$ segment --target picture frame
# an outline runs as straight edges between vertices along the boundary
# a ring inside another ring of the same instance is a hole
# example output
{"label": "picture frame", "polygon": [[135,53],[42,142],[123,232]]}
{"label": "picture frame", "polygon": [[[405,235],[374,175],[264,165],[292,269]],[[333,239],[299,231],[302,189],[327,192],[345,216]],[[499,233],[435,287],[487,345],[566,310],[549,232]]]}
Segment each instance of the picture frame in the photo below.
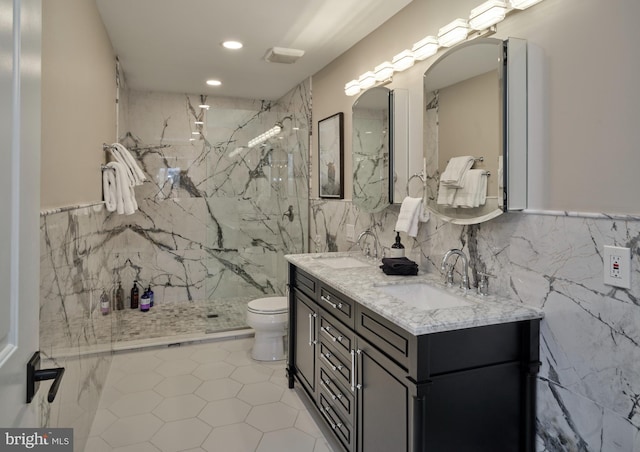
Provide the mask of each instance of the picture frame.
{"label": "picture frame", "polygon": [[318,121],[318,163],[319,185],[319,194],[320,198],[344,199],[344,188],[343,184],[344,172],[344,128],[343,124],[344,120],[344,114],[340,112]]}

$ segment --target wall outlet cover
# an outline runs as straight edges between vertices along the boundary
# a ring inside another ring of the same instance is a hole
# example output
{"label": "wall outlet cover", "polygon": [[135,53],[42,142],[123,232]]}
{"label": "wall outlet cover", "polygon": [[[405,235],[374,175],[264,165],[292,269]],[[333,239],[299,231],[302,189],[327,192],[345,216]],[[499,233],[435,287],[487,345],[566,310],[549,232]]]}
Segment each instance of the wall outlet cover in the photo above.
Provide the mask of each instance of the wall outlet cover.
{"label": "wall outlet cover", "polygon": [[604,280],[604,284],[629,289],[631,286],[630,275],[631,277],[631,255],[630,248],[611,246],[605,246],[603,259],[604,267],[603,276]]}

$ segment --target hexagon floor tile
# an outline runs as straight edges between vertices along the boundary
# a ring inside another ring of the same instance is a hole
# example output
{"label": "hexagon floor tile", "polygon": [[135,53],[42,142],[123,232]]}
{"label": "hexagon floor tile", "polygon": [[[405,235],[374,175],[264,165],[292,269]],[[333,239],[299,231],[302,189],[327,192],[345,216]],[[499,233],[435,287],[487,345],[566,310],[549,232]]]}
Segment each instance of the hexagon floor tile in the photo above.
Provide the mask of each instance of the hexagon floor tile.
{"label": "hexagon floor tile", "polygon": [[254,340],[245,338],[232,340],[115,353],[99,404],[100,412],[96,415],[85,452],[172,452],[176,451],[193,452],[269,452],[273,451],[324,452],[333,451],[294,390],[288,389],[285,373],[286,362],[260,363],[252,360],[249,354]]}

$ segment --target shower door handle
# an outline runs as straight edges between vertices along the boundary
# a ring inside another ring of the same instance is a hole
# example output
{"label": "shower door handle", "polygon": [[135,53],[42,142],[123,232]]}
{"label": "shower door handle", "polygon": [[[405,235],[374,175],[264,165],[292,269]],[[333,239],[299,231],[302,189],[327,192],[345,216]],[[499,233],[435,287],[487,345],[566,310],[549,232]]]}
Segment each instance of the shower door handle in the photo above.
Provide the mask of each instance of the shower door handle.
{"label": "shower door handle", "polygon": [[47,399],[49,403],[53,402],[56,396],[63,376],[65,371],[64,367],[40,370],[40,352],[36,351],[27,363],[27,390],[26,399],[27,403],[31,403],[38,389],[39,382],[45,380],[53,379],[54,381],[49,390]]}
{"label": "shower door handle", "polygon": [[288,209],[285,213],[284,211],[282,218],[288,217],[288,218],[291,223],[294,219],[293,205],[289,205]]}

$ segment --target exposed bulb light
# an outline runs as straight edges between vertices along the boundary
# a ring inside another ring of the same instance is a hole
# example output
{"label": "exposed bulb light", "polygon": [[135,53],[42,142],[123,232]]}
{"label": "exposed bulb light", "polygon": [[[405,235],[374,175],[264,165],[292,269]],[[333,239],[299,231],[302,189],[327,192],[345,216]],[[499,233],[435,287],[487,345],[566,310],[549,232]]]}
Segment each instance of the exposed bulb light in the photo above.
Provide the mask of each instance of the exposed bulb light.
{"label": "exposed bulb light", "polygon": [[359,85],[362,90],[365,90],[375,85],[376,81],[375,74],[371,71],[367,71],[359,77],[358,81]]}
{"label": "exposed bulb light", "polygon": [[505,18],[507,6],[505,1],[497,0],[489,0],[471,10],[469,24],[472,29],[479,30],[484,30],[501,21]]}
{"label": "exposed bulb light", "polygon": [[210,86],[219,86],[223,83],[220,81],[215,79],[211,79],[206,81],[206,84]]}
{"label": "exposed bulb light", "polygon": [[276,124],[275,126],[258,136],[254,138],[248,142],[248,148],[252,148],[277,135],[282,131],[282,127],[280,124]]}
{"label": "exposed bulb light", "polygon": [[344,89],[347,96],[354,96],[360,93],[361,89],[358,80],[352,80],[346,84]]}
{"label": "exposed bulb light", "polygon": [[405,50],[394,56],[392,60],[393,68],[396,71],[400,72],[405,70],[409,68],[414,65],[415,59],[413,54],[410,50],[406,49]]}
{"label": "exposed bulb light", "polygon": [[439,29],[438,36],[438,42],[441,47],[450,47],[462,41],[467,38],[469,27],[467,21],[463,19],[457,19]]}
{"label": "exposed bulb light", "polygon": [[415,60],[421,61],[435,54],[439,48],[438,43],[438,39],[433,36],[427,36],[413,45],[412,50]]}
{"label": "exposed bulb light", "polygon": [[222,42],[222,46],[227,49],[232,50],[237,50],[242,48],[244,46],[241,42],[233,40],[230,40]]}
{"label": "exposed bulb light", "polygon": [[543,0],[510,0],[510,3],[513,8],[523,10],[528,8],[533,5],[538,3]]}
{"label": "exposed bulb light", "polygon": [[391,78],[394,72],[394,68],[391,62],[385,61],[385,62],[375,67],[374,72],[376,80],[379,82],[387,80]]}
{"label": "exposed bulb light", "polygon": [[210,105],[204,104],[200,104],[198,107],[202,109],[208,110],[210,107]]}

